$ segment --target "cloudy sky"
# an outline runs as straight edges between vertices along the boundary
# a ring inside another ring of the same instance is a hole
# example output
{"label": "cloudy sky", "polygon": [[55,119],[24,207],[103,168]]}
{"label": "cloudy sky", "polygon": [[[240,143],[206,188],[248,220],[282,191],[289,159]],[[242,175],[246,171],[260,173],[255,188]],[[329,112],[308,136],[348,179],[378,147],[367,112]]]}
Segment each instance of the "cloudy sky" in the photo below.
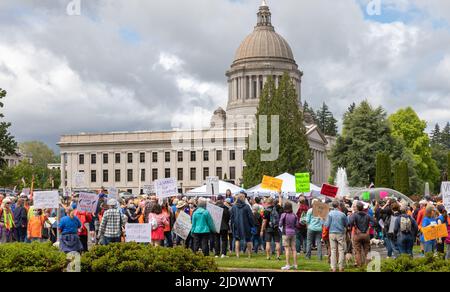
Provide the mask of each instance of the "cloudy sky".
{"label": "cloudy sky", "polygon": [[[81,0],[81,15],[77,16],[78,9],[66,11],[72,0],[0,0],[0,87],[8,91],[4,110],[7,120],[13,122],[12,131],[19,141],[36,139],[44,141],[55,149],[60,135],[84,132],[126,131],[168,129],[193,116],[199,123],[208,123],[211,112],[219,106],[226,107],[227,95],[225,72],[229,67],[240,43],[254,28],[259,0]],[[272,21],[278,32],[286,38],[291,45],[298,64],[304,73],[303,96],[316,110],[325,100],[339,120],[351,102],[367,99],[375,105],[382,105],[391,113],[402,107],[412,106],[430,125],[450,121],[450,0],[381,0],[381,14],[377,15],[377,9],[367,9],[368,0],[267,0],[273,14]]]}

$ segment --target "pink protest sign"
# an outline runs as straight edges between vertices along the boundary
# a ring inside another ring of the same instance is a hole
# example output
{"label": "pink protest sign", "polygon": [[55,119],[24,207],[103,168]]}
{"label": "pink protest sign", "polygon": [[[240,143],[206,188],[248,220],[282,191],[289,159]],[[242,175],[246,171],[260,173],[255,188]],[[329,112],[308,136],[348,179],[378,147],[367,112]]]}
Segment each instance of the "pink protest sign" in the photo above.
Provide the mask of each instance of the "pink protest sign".
{"label": "pink protest sign", "polygon": [[383,200],[388,197],[389,193],[388,195],[388,192],[382,191],[380,193],[380,199]]}

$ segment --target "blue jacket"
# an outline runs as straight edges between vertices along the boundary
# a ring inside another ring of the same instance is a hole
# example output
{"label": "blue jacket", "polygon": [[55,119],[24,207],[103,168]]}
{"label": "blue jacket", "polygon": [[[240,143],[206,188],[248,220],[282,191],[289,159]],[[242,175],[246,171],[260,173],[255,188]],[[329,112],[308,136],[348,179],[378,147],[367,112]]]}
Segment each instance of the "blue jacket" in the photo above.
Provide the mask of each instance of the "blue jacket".
{"label": "blue jacket", "polygon": [[192,231],[191,229],[192,234],[200,234],[213,233],[215,232],[215,228],[213,220],[211,216],[207,210],[201,207],[200,207],[194,211],[192,218]]}
{"label": "blue jacket", "polygon": [[325,227],[329,228],[329,233],[332,234],[345,234],[347,225],[348,225],[348,220],[346,215],[342,212],[334,209],[334,210],[330,211],[328,215],[327,219],[324,223]]}
{"label": "blue jacket", "polygon": [[63,235],[70,234],[76,234],[78,233],[78,229],[81,228],[81,223],[79,219],[75,216],[73,219],[68,216],[66,216],[62,218],[59,224],[59,229],[61,230],[61,234]]}
{"label": "blue jacket", "polygon": [[321,218],[312,216],[313,210],[312,208],[308,210],[306,217],[306,221],[308,228],[308,230],[315,231],[322,231],[323,222]]}

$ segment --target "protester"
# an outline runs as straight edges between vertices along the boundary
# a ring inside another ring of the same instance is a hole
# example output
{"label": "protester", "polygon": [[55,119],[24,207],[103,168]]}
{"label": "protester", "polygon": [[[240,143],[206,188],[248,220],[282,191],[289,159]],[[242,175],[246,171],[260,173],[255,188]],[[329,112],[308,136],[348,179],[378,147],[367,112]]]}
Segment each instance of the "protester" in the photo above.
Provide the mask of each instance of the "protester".
{"label": "protester", "polygon": [[167,200],[166,199],[163,203],[162,208],[162,214],[165,216],[167,224],[164,225],[164,235],[165,241],[164,239],[165,244],[163,244],[164,246],[169,247],[173,247],[173,240],[171,231],[174,223],[175,217],[174,219],[174,214]]}
{"label": "protester", "polygon": [[330,263],[332,272],[336,272],[337,264],[339,267],[339,271],[344,272],[345,249],[345,243],[346,229],[348,224],[348,220],[346,215],[341,211],[339,202],[335,200],[332,204],[332,209],[329,213],[327,219],[323,225],[328,228],[331,253]]}
{"label": "protester", "polygon": [[13,213],[11,209],[11,203],[12,203],[11,199],[7,197],[7,198],[2,199],[0,211],[0,235],[1,237],[0,242],[3,243],[8,243],[13,241],[15,227],[15,223]]}
{"label": "protester", "polygon": [[[448,221],[448,215],[444,205],[438,205],[437,207],[437,211],[439,216],[437,218],[438,224],[446,224]],[[441,254],[444,254],[445,252],[445,242],[446,238],[437,238],[436,249],[437,252]]]}
{"label": "protester", "polygon": [[79,239],[82,244],[82,251],[86,252],[87,250],[88,252],[88,230],[86,226],[87,225],[88,225],[92,222],[93,218],[92,219],[92,214],[84,211],[79,211],[78,209],[73,211],[73,216],[69,213],[66,217],[70,217],[71,219],[74,215],[81,223],[81,227],[79,227],[78,235]]}
{"label": "protester", "polygon": [[[307,240],[306,259],[311,259],[312,246],[314,242],[317,248],[318,258],[319,262],[323,260],[322,253],[322,231],[323,222],[321,218],[313,216],[313,210],[312,208],[308,210],[306,217],[307,231]],[[315,202],[319,202],[316,198],[312,202],[313,207]]]}
{"label": "protester", "polygon": [[59,224],[58,228],[60,229],[61,235],[59,246],[60,250],[65,253],[87,251],[87,231],[85,236],[86,244],[86,249],[84,249],[83,245],[78,235],[78,231],[82,226],[81,222],[77,216],[75,216],[75,211],[71,206],[67,211],[68,215],[62,218]]}
{"label": "protester", "polygon": [[192,219],[192,228],[191,232],[193,236],[194,240],[193,247],[193,251],[197,252],[201,245],[202,252],[205,256],[209,256],[209,247],[208,243],[210,236],[210,234],[215,232],[215,228],[212,217],[206,209],[207,201],[203,198],[199,198],[198,203],[197,202],[198,207],[193,214]]}
{"label": "protester", "polygon": [[370,229],[370,225],[374,224],[373,220],[364,210],[364,202],[359,202],[356,204],[357,212],[352,215],[349,219],[349,227],[352,228],[352,242],[355,254],[356,264],[359,268],[365,265],[370,246],[370,234],[369,236]]}
{"label": "protester", "polygon": [[260,205],[256,204],[252,206],[252,208],[254,221],[256,228],[252,234],[252,238],[253,252],[257,254],[261,247],[264,248],[262,239],[260,233],[261,235],[261,230],[263,219],[261,214],[261,210]]}
{"label": "protester", "polygon": [[298,245],[297,246],[297,251],[299,254],[302,250],[305,254],[306,252],[307,240],[307,233],[306,216],[309,209],[305,197],[301,196],[299,199],[299,208],[297,212],[297,217],[299,221],[299,226],[297,236]]}
{"label": "protester", "polygon": [[401,214],[399,219],[396,220],[394,232],[395,232],[397,240],[397,244],[400,254],[405,254],[409,255],[413,258],[413,249],[415,240],[418,233],[418,227],[417,223],[412,216],[407,214],[407,206],[401,206],[400,211]]}
{"label": "protester", "polygon": [[[433,206],[427,206],[425,210],[424,216],[422,222],[422,228],[429,227],[427,226],[433,225],[437,225],[437,219],[436,221],[435,211]],[[423,234],[421,236],[421,242],[423,242],[424,250],[424,254],[433,252],[433,254],[436,250],[436,240],[432,240],[426,241]]]}
{"label": "protester", "polygon": [[151,206],[150,214],[149,215],[148,221],[151,225],[152,229],[151,236],[152,240],[152,244],[155,246],[159,246],[163,245],[165,237],[164,232],[164,230],[165,226],[170,224],[167,217],[162,211],[162,207],[157,203],[153,203]]}
{"label": "protester", "polygon": [[241,249],[240,242],[245,240],[247,253],[249,258],[251,257],[252,249],[252,228],[255,232],[256,226],[254,220],[252,211],[249,205],[245,201],[245,195],[240,193],[237,197],[237,200],[235,204],[231,209],[231,215],[230,217],[232,233],[235,241],[235,245],[236,257],[240,258],[240,253]]}
{"label": "protester", "polygon": [[282,231],[282,238],[283,246],[285,250],[286,261],[286,265],[280,269],[285,270],[291,270],[290,259],[291,254],[293,258],[293,269],[298,269],[297,259],[296,244],[296,229],[298,222],[298,218],[293,212],[293,208],[292,203],[286,202],[284,206],[284,211],[281,215],[279,224]]}
{"label": "protester", "polygon": [[27,211],[24,206],[24,199],[20,197],[17,201],[15,209],[13,213],[15,229],[15,237],[18,242],[25,242],[27,234],[27,226],[28,222]]}
{"label": "protester", "polygon": [[109,199],[106,206],[107,210],[104,214],[100,225],[98,238],[103,244],[107,245],[111,243],[115,243],[120,242],[124,226],[124,220],[117,206],[117,201],[114,199]]}
{"label": "protester", "polygon": [[267,260],[270,260],[271,246],[272,241],[276,242],[275,243],[275,248],[276,252],[277,260],[280,260],[281,250],[280,244],[281,236],[279,228],[279,224],[280,216],[283,213],[281,193],[280,192],[278,201],[276,205],[272,197],[267,198],[265,202],[267,206],[264,212],[263,219],[263,223],[260,235],[265,240],[266,244],[266,254]]}
{"label": "protester", "polygon": [[231,217],[230,213],[229,208],[224,205],[224,198],[221,194],[217,198],[216,206],[217,206],[223,209],[222,221],[221,222],[220,230],[214,234],[214,243],[215,257],[219,257],[223,258],[227,257],[228,241],[228,234],[230,218]]}

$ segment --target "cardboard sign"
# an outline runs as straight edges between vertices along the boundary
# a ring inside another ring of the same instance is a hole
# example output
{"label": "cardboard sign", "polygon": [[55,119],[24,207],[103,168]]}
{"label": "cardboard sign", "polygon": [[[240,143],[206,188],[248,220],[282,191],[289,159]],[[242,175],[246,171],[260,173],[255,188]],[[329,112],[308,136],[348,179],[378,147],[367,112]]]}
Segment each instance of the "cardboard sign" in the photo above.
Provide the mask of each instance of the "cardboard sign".
{"label": "cardboard sign", "polygon": [[222,221],[223,213],[224,209],[213,204],[209,203],[207,205],[207,210],[210,214],[213,220],[215,227],[215,229],[216,233],[220,233],[220,229]]}
{"label": "cardboard sign", "polygon": [[96,212],[99,197],[97,194],[93,193],[80,193],[79,195],[79,199],[77,207],[78,210],[83,212],[94,213]]}
{"label": "cardboard sign", "polygon": [[450,182],[442,182],[441,187],[441,192],[443,200],[443,204],[444,204],[446,210],[450,210]]}
{"label": "cardboard sign", "polygon": [[327,184],[323,184],[321,191],[321,194],[330,197],[335,198],[338,192],[338,187]]}
{"label": "cardboard sign", "polygon": [[263,179],[261,187],[263,189],[280,192],[283,184],[283,180],[268,176],[264,176]]}
{"label": "cardboard sign", "polygon": [[380,194],[380,199],[383,200],[389,196],[388,192],[384,191],[381,191]]}
{"label": "cardboard sign", "polygon": [[144,185],[143,189],[143,193],[146,195],[150,195],[155,193],[154,186],[154,184],[149,184],[151,185]]}
{"label": "cardboard sign", "polygon": [[320,218],[324,220],[327,218],[330,210],[329,205],[321,202],[315,202],[313,206],[313,216],[316,217]]}
{"label": "cardboard sign", "polygon": [[85,186],[86,185],[85,180],[85,173],[83,172],[76,172],[75,171],[74,176],[75,183],[74,183],[76,188],[80,188]]}
{"label": "cardboard sign", "polygon": [[219,178],[217,177],[207,177],[206,182],[207,190],[207,194],[213,195],[218,195],[219,193]]}
{"label": "cardboard sign", "polygon": [[173,178],[169,178],[165,179],[155,180],[155,186],[156,194],[158,198],[165,198],[175,196],[178,194],[177,180]]}
{"label": "cardboard sign", "polygon": [[310,191],[310,174],[308,173],[297,173],[296,175],[295,173],[296,185],[296,193],[309,193]]}
{"label": "cardboard sign", "polygon": [[444,238],[448,236],[448,233],[446,224],[441,224],[437,225],[431,225],[421,229],[424,236],[425,241],[429,241],[434,240],[440,238]]}
{"label": "cardboard sign", "polygon": [[33,205],[35,209],[45,209],[58,208],[59,206],[59,196],[58,191],[44,191],[40,192],[34,192],[33,195]]}
{"label": "cardboard sign", "polygon": [[192,225],[190,216],[183,211],[181,211],[178,216],[173,228],[174,233],[181,237],[184,240],[186,240],[192,228]]}
{"label": "cardboard sign", "polygon": [[151,224],[126,224],[125,226],[126,242],[147,243],[151,243],[152,241],[151,236],[152,228]]}

